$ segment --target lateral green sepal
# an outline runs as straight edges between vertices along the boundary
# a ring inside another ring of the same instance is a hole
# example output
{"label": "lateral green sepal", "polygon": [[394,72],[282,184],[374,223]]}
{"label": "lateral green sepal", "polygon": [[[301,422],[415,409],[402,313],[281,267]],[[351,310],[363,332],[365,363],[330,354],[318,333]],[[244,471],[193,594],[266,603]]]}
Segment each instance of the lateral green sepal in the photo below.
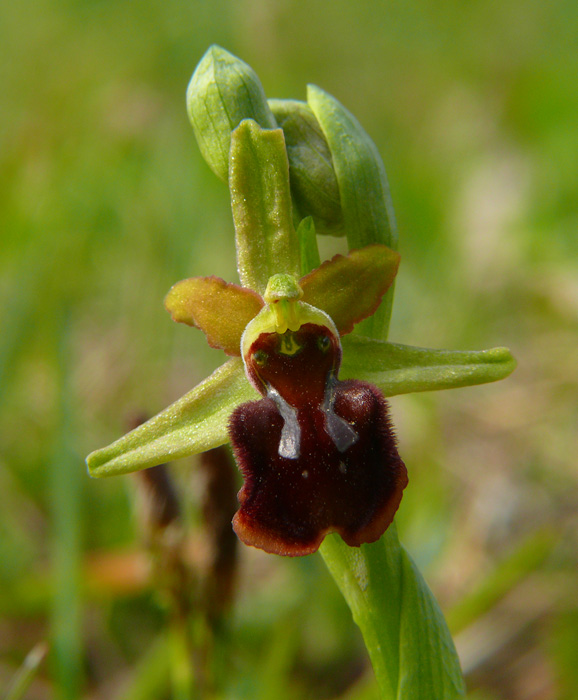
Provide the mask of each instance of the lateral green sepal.
{"label": "lateral green sepal", "polygon": [[90,475],[94,477],[114,476],[139,470],[214,448],[228,441],[228,423],[231,412],[242,403],[259,397],[246,379],[242,361],[235,358],[226,362],[211,375],[180,399],[148,421],[111,444],[90,454],[86,460]]}
{"label": "lateral green sepal", "polygon": [[357,378],[373,383],[381,389],[385,396],[391,396],[414,392],[448,389],[493,382],[507,377],[516,368],[516,362],[508,349],[500,347],[479,351],[456,351],[427,349],[386,342],[355,335],[351,335],[342,339],[343,355],[340,378]]}

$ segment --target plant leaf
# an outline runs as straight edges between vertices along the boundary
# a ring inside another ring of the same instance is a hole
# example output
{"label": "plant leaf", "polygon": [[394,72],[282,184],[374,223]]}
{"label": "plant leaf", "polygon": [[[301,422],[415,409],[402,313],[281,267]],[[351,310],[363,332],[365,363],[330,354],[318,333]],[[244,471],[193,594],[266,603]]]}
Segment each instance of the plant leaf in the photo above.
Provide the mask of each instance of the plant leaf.
{"label": "plant leaf", "polygon": [[384,294],[393,282],[399,265],[399,254],[383,245],[371,245],[359,250],[351,251],[347,256],[337,255],[301,279],[299,283],[303,291],[303,301],[322,309],[332,318],[340,334],[350,333],[356,323],[369,316],[377,309]]}
{"label": "plant leaf", "polygon": [[231,142],[229,182],[236,235],[238,272],[243,286],[252,288],[260,294],[264,293],[270,277],[277,273],[285,273],[300,277],[299,245],[292,221],[292,204],[289,183],[289,168],[282,129],[262,130],[254,120],[245,120],[233,132]]}
{"label": "plant leaf", "polygon": [[328,536],[319,548],[324,560],[350,607],[355,621],[361,629],[381,692],[382,700],[454,700],[465,695],[460,667],[452,640],[440,609],[423,578],[398,540],[395,525],[392,525],[378,542],[352,549],[335,535]]}
{"label": "plant leaf", "polygon": [[397,344],[352,335],[342,339],[343,351],[343,359],[341,369],[341,377],[362,379],[378,386],[386,397],[413,392],[455,388],[496,381],[509,375],[516,368],[516,362],[507,348],[500,347],[479,351],[455,351],[428,349]]}
{"label": "plant leaf", "polygon": [[39,642],[27,655],[17,672],[9,684],[3,696],[3,700],[22,700],[26,698],[27,691],[39,669],[40,665],[45,659],[50,648],[46,642]]}
{"label": "plant leaf", "polygon": [[245,378],[242,361],[236,358],[226,362],[211,375],[180,399],[148,421],[105,448],[99,449],[88,456],[87,463],[90,475],[94,477],[112,476],[127,473],[214,448],[228,441],[228,422],[230,414],[239,404],[260,397]]}
{"label": "plant leaf", "polygon": [[[356,118],[333,97],[314,85],[309,85],[307,95],[308,103],[319,123],[329,146],[338,183],[344,227],[350,249],[357,249],[375,243],[384,244],[393,250],[397,250],[397,232],[394,212],[384,165],[375,145]],[[382,338],[386,338],[393,299],[393,284],[377,311],[355,330],[360,334]]]}
{"label": "plant leaf", "polygon": [[307,100],[324,134],[329,146],[338,183],[345,228],[350,249],[361,248],[372,243],[382,243],[393,249],[397,249],[397,233],[389,187],[383,163],[375,145],[355,117],[333,97],[318,87],[310,84],[307,91]]}
{"label": "plant leaf", "polygon": [[400,546],[401,552],[402,592],[399,641],[400,657],[400,675],[397,696],[398,700],[420,700],[424,698],[435,698],[441,700],[454,700],[465,696],[465,688],[458,656],[446,622],[435,598],[417,567],[405,549]]}
{"label": "plant leaf", "polygon": [[240,356],[240,342],[243,331],[249,322],[257,315],[264,305],[263,299],[252,290],[228,283],[216,276],[185,279],[175,284],[165,298],[165,306],[175,321],[199,328],[204,332],[210,345],[215,348],[223,349],[228,355]]}

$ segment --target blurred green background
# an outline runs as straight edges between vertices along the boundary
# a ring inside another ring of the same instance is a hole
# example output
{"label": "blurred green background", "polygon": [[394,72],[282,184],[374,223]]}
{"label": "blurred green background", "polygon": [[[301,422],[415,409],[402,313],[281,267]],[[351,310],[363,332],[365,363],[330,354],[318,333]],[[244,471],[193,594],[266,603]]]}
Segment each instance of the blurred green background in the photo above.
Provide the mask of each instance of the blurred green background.
{"label": "blurred green background", "polygon": [[[161,302],[170,285],[186,276],[214,274],[233,281],[236,277],[228,192],[203,163],[186,117],[184,93],[193,69],[210,44],[219,43],[255,68],[269,97],[304,98],[308,81],[332,93],[359,118],[384,157],[398,219],[402,259],[390,338],[407,344],[462,349],[509,345],[520,363],[513,377],[495,385],[392,399],[393,414],[410,480],[397,520],[401,539],[420,565],[449,618],[473,698],[480,700],[569,700],[578,697],[578,88],[578,4],[571,0],[405,2],[334,0],[22,0],[0,3],[0,562],[0,697],[8,688],[29,650],[49,639],[53,650],[39,668],[25,698],[171,698],[165,637],[166,609],[143,569],[145,554],[137,525],[134,476],[92,482],[85,474],[84,455],[123,434],[134,413],[154,414],[189,389],[222,361],[221,353],[208,349],[202,333],[172,324]],[[360,636],[319,556],[291,562],[243,547],[237,596],[221,646],[220,698],[377,698]],[[192,459],[173,466],[194,543],[200,488]]]}

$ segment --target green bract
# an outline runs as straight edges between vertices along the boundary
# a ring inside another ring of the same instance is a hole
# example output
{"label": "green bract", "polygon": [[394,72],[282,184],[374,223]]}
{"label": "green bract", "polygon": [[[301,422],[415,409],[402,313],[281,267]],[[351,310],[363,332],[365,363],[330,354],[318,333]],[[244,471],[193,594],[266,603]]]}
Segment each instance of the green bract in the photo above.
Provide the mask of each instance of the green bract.
{"label": "green bract", "polygon": [[[232,356],[206,380],[148,422],[86,459],[92,477],[122,474],[209,449],[228,441],[228,418],[239,405],[259,397],[245,375],[241,355],[253,339],[266,331],[281,333],[311,321],[341,335],[356,332],[342,339],[342,376],[373,383],[387,396],[410,392],[460,387],[503,379],[514,369],[516,363],[506,348],[477,351],[428,350],[386,342],[398,262],[396,226],[384,167],[374,145],[355,118],[330,95],[310,85],[306,103],[273,100],[269,105],[256,75],[246,64],[216,46],[205,54],[191,81],[187,95],[188,110],[202,154],[219,177],[228,181],[231,195],[240,286],[213,277],[195,278],[176,283],[167,296],[166,305],[175,320],[203,329],[210,344]],[[348,602],[364,636],[384,698],[449,700],[463,696],[463,682],[451,638],[434,598],[398,540],[393,526],[378,542],[351,549],[335,536],[328,537],[320,550]],[[346,234],[350,253],[320,264],[315,231]]]}

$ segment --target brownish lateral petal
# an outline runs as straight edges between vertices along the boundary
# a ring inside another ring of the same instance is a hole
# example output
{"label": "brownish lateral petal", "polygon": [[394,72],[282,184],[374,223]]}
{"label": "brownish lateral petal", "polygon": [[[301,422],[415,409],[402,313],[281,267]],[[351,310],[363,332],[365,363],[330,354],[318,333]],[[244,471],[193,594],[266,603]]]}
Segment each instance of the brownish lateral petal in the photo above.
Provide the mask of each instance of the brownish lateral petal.
{"label": "brownish lateral petal", "polygon": [[299,283],[303,291],[303,301],[323,310],[331,317],[341,335],[351,332],[355,324],[374,313],[387,289],[391,286],[397,272],[400,258],[398,253],[381,244],[375,244],[356,250],[350,251],[347,256],[337,255],[301,279]]}
{"label": "brownish lateral petal", "polygon": [[165,299],[165,306],[175,321],[199,328],[204,332],[210,345],[215,348],[223,349],[228,355],[239,356],[241,336],[246,326],[259,312],[264,304],[263,299],[253,290],[229,283],[215,276],[185,279],[175,284],[170,290]]}

